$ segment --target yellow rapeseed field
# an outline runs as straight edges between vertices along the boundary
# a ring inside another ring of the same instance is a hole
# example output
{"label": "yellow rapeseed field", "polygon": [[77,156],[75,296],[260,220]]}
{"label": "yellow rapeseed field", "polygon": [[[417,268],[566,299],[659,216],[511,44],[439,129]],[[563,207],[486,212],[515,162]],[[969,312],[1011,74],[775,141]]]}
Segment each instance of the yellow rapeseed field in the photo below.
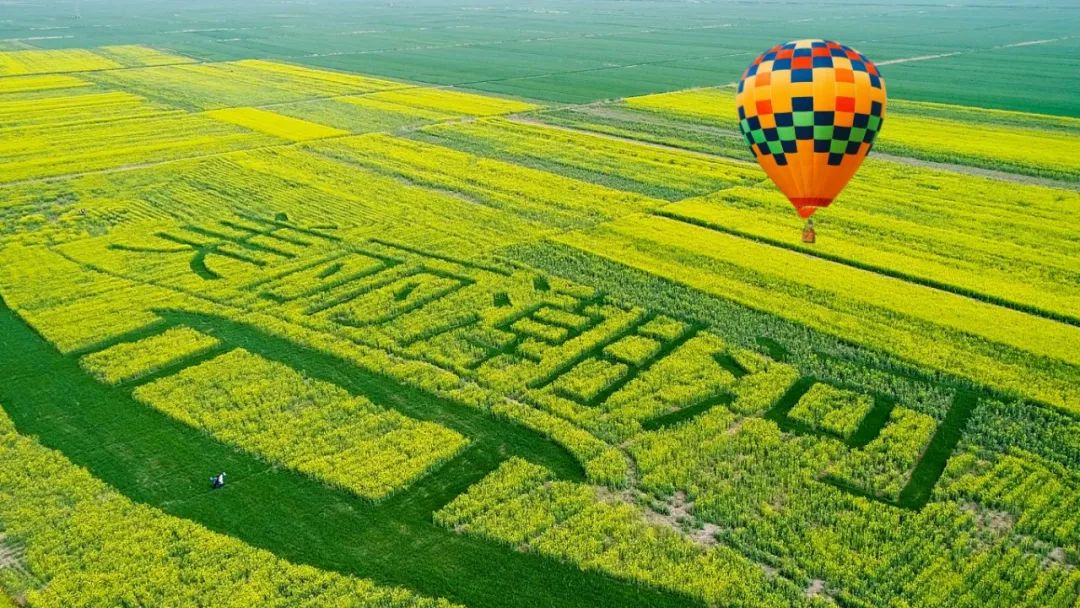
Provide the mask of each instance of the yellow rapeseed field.
{"label": "yellow rapeseed field", "polygon": [[241,107],[209,111],[206,115],[218,120],[291,141],[304,141],[344,135],[349,132],[323,125],[275,113],[271,111],[257,108],[246,108]]}

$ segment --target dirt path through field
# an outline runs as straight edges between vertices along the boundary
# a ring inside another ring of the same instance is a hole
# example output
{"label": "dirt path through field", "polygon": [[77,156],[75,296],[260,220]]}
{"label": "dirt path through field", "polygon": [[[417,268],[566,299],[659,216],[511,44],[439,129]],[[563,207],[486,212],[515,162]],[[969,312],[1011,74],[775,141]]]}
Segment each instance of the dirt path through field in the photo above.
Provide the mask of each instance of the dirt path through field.
{"label": "dirt path through field", "polygon": [[1018,183],[1071,190],[1080,192],[1080,183],[1072,183],[1064,181],[1001,171],[951,163],[945,163],[883,153],[875,151],[872,158],[909,165],[929,168]]}

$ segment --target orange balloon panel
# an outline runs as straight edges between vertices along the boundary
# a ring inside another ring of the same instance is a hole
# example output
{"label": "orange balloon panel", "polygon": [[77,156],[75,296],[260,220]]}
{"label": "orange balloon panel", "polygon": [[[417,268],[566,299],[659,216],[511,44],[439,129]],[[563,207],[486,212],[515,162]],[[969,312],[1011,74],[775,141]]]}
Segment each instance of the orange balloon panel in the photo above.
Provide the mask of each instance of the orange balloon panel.
{"label": "orange balloon panel", "polygon": [[740,130],[763,169],[789,199],[801,216],[807,218],[819,208],[827,206],[836,198],[862,163],[883,123],[886,101],[885,83],[876,66],[860,53],[836,42],[820,40],[800,40],[775,46],[756,58],[743,75],[738,85],[737,102]]}

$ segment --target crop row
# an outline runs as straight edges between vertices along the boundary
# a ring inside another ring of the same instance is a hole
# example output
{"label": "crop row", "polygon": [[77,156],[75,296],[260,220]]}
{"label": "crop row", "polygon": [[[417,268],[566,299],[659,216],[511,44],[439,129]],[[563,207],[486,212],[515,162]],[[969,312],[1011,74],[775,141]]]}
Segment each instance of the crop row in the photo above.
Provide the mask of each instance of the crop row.
{"label": "crop row", "polygon": [[986,511],[985,515],[998,517],[1013,522],[1017,531],[1042,539],[1053,547],[1061,549],[1055,559],[1075,564],[1080,558],[1080,526],[1075,515],[1080,502],[1080,481],[1074,472],[1065,467],[1048,462],[1031,453],[1015,450],[988,461],[971,452],[960,454],[951,461],[938,493],[940,497],[959,501],[964,500],[980,505]]}

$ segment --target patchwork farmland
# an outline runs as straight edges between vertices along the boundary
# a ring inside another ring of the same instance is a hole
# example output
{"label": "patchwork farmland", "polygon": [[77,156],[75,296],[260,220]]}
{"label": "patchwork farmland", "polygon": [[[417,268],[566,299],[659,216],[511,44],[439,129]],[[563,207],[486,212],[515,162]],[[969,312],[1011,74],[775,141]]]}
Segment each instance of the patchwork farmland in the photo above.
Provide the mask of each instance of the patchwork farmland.
{"label": "patchwork farmland", "polygon": [[[812,246],[794,241],[801,223],[750,158],[739,133],[730,85],[579,102],[532,98],[520,89],[432,84],[264,56],[217,58],[129,44],[0,52],[0,582],[0,604],[39,606],[846,606],[1080,607],[1080,228],[1080,121],[1075,117],[912,100],[895,102],[874,153],[835,207],[820,215],[821,240]],[[221,470],[229,483],[211,491],[206,479]]]}

